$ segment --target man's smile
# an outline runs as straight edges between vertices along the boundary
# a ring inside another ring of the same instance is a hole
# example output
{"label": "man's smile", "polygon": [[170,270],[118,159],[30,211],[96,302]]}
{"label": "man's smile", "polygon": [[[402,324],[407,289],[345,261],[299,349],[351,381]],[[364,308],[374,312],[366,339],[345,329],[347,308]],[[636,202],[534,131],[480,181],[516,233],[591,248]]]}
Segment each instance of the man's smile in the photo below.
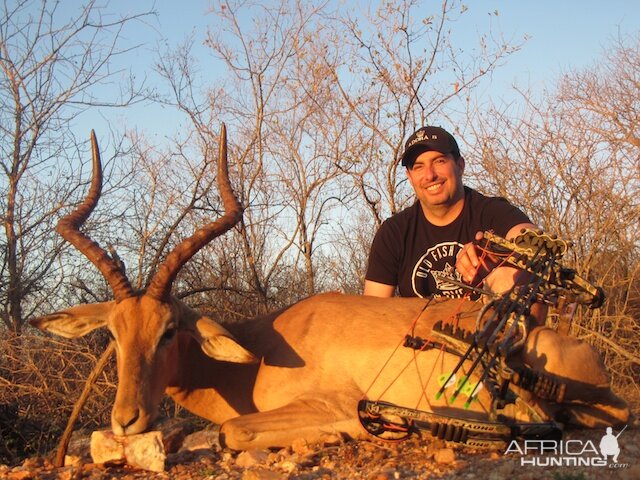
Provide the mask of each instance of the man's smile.
{"label": "man's smile", "polygon": [[432,183],[423,187],[423,189],[427,191],[429,193],[436,193],[440,191],[443,187],[444,183],[446,183],[442,180],[435,183]]}

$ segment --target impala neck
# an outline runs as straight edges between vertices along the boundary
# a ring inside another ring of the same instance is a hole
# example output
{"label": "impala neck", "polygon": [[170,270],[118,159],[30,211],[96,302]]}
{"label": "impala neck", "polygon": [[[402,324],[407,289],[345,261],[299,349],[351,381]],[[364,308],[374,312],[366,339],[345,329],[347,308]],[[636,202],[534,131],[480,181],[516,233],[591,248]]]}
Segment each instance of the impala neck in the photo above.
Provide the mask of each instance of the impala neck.
{"label": "impala neck", "polygon": [[[172,397],[177,403],[193,413],[218,424],[239,415],[255,412],[256,408],[252,401],[254,384],[260,364],[238,364],[212,359],[205,354],[196,340],[188,332],[180,332],[178,336],[178,366],[166,389],[166,393]],[[272,325],[275,314],[265,317],[222,325],[236,338],[239,343],[261,359],[273,343],[274,333]]]}

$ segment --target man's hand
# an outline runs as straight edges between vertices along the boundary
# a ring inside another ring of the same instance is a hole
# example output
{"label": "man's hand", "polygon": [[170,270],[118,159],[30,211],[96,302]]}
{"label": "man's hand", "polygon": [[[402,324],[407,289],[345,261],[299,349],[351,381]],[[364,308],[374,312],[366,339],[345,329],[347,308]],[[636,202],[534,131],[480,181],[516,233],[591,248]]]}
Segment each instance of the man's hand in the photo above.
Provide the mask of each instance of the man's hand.
{"label": "man's hand", "polygon": [[[477,243],[484,238],[483,232],[477,232],[475,237],[476,241],[465,244],[459,253],[456,262],[456,268],[462,276],[464,281],[475,287],[482,281],[487,289],[495,293],[502,294],[517,284],[523,284],[530,280],[528,273],[510,266],[499,266],[502,262],[497,256],[483,252]],[[542,326],[546,323],[547,309],[546,305],[535,303],[530,310],[532,325]],[[528,224],[521,224],[512,228],[507,235],[510,240],[524,228],[539,228],[534,225]]]}
{"label": "man's hand", "polygon": [[474,286],[478,284],[495,268],[500,264],[500,259],[494,255],[482,252],[477,243],[483,239],[483,232],[477,232],[475,237],[476,241],[465,244],[458,254],[456,261],[456,268],[461,275],[464,281],[469,284]]}

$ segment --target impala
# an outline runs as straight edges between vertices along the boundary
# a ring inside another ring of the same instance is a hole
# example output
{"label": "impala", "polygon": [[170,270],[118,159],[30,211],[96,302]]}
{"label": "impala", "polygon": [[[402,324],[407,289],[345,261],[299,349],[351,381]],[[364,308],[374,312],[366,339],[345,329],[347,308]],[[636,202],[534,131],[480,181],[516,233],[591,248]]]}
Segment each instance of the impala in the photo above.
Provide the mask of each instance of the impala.
{"label": "impala", "polygon": [[[602,360],[592,347],[574,338],[559,335],[551,329],[537,327],[528,334],[524,347],[510,358],[510,366],[524,366],[545,380],[564,384],[563,395],[545,399],[512,385],[525,401],[503,407],[497,419],[487,388],[469,392],[468,409],[445,395],[437,398],[445,377],[449,380],[461,357],[447,348],[407,348],[399,345],[408,331],[416,338],[430,338],[436,321],[454,318],[458,328],[474,330],[479,304],[461,299],[431,302],[416,298],[377,298],[330,293],[313,296],[275,313],[226,327],[203,315],[171,295],[172,285],[182,266],[202,247],[237,224],[243,211],[232,190],[228,175],[225,126],[221,129],[218,165],[218,183],[225,210],[224,216],[204,226],[174,248],[143,292],[135,292],[119,265],[108,253],[79,230],[100,198],[102,178],[99,149],[92,131],[93,171],[92,183],[84,201],[58,223],[57,231],[96,266],[114,291],[114,301],[80,305],[32,320],[36,327],[66,337],[79,337],[96,328],[106,327],[115,338],[119,381],[111,416],[112,430],[116,435],[132,435],[152,428],[164,392],[189,411],[221,425],[221,443],[237,450],[288,445],[299,437],[314,442],[331,433],[358,439],[367,435],[358,416],[359,400],[376,399],[452,418],[480,421],[538,422],[556,419],[585,426],[600,426],[624,423],[630,414],[626,404],[611,391]],[[459,374],[473,370],[466,361]]]}

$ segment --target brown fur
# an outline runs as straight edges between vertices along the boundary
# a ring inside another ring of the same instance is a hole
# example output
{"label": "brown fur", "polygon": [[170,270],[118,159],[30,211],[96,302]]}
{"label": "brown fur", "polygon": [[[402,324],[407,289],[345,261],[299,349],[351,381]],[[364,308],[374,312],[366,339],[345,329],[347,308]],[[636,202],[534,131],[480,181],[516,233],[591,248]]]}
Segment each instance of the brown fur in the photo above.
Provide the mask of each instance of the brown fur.
{"label": "brown fur", "polygon": [[[486,390],[480,390],[478,401],[465,411],[462,398],[450,405],[446,394],[436,401],[437,376],[451,371],[460,357],[433,349],[419,353],[399,345],[419,315],[413,334],[427,339],[437,320],[452,321],[455,317],[460,327],[474,330],[479,304],[458,299],[434,303],[423,310],[426,300],[415,298],[381,298],[332,294],[313,296],[279,312],[229,327],[229,331],[174,299],[170,305],[144,297],[108,304],[78,307],[34,321],[38,327],[69,336],[85,333],[94,327],[106,325],[117,339],[119,386],[112,417],[114,433],[135,434],[151,427],[163,390],[191,412],[222,425],[222,441],[231,448],[246,449],[288,445],[299,437],[313,442],[330,433],[359,438],[365,434],[357,419],[357,402],[365,397],[463,418],[486,419],[492,402]],[[625,403],[612,393],[602,360],[591,346],[545,328],[533,329],[522,352],[509,361],[525,365],[568,383],[566,402],[561,405],[540,401],[524,391],[534,409],[518,416],[522,420],[559,417],[586,427],[626,423],[629,413]],[[175,326],[179,331],[173,338],[161,340]]]}

